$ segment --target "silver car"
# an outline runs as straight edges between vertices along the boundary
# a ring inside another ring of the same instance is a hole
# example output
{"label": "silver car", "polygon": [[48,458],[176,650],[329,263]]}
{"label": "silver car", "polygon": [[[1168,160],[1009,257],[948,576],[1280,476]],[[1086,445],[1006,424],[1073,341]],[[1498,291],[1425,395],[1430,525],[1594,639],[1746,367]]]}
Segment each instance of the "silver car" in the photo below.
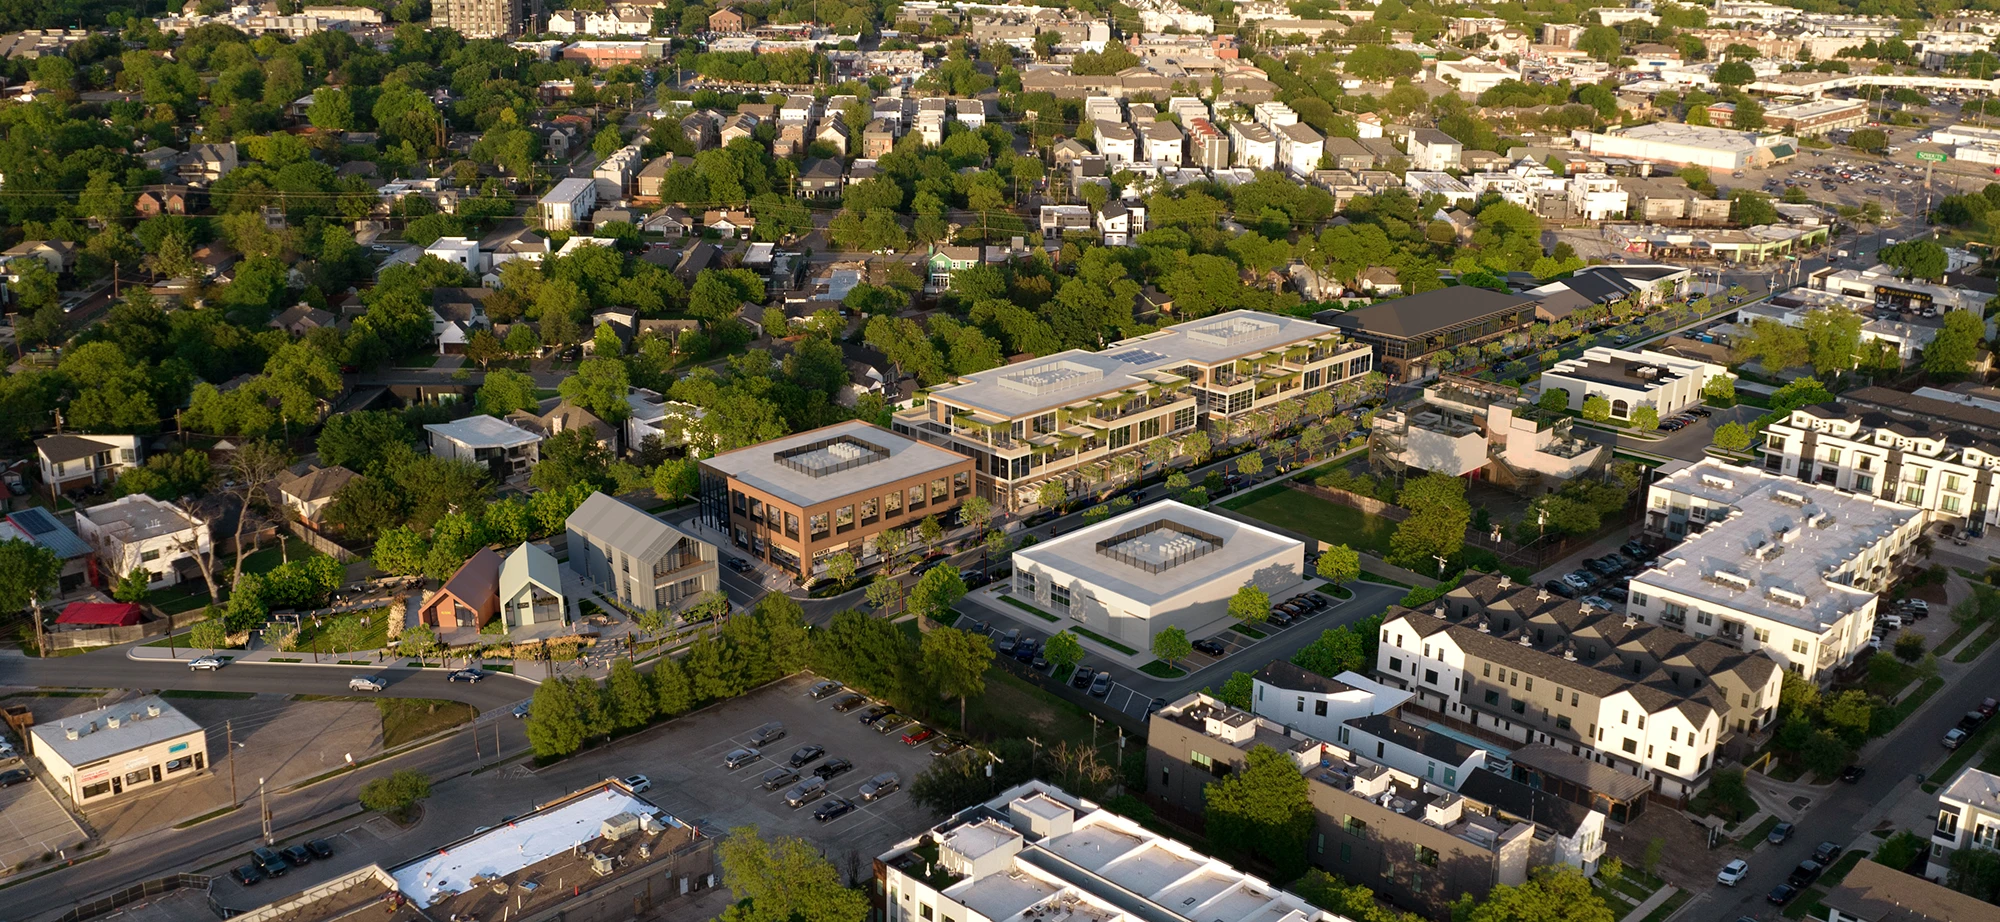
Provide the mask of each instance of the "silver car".
{"label": "silver car", "polygon": [[884,772],[872,777],[860,787],[858,793],[863,800],[871,802],[893,793],[900,789],[900,779],[894,772]]}
{"label": "silver car", "polygon": [[729,769],[736,769],[762,758],[759,749],[745,747],[731,751],[725,758],[725,767]]}
{"label": "silver car", "polygon": [[818,799],[828,792],[828,781],[824,778],[815,776],[804,780],[785,793],[784,798],[787,805],[793,808],[797,808]]}
{"label": "silver car", "polygon": [[385,689],[387,684],[385,679],[378,675],[363,675],[350,678],[348,688],[353,691],[379,692]]}

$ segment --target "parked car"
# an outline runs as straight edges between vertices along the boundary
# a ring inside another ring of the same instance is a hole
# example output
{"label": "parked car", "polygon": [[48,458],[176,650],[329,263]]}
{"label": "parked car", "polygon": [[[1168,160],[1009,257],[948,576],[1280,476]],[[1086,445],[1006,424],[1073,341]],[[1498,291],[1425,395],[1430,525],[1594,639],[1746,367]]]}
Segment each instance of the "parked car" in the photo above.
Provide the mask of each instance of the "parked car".
{"label": "parked car", "polygon": [[850,694],[835,701],[831,708],[840,713],[848,713],[866,704],[868,699],[864,696],[857,694]]}
{"label": "parked car", "polygon": [[[1791,901],[1799,892],[1797,888],[1789,884],[1780,884],[1772,889],[1767,895],[1767,901],[1775,905],[1783,906]],[[1738,299],[1732,298],[1732,302]]]}
{"label": "parked car", "polygon": [[1727,863],[1719,872],[1717,876],[1717,882],[1722,885],[1733,887],[1738,885],[1747,874],[1749,868],[1747,862],[1741,859],[1736,859]]}
{"label": "parked car", "polygon": [[264,875],[253,865],[245,865],[237,867],[231,871],[231,876],[237,880],[239,884],[246,887],[254,885],[264,879]]}
{"label": "parked car", "polygon": [[761,786],[767,791],[774,791],[787,785],[795,783],[801,778],[800,774],[795,768],[781,766],[770,770],[761,778]]}
{"label": "parked car", "polygon": [[1094,697],[1102,698],[1107,696],[1112,683],[1111,675],[1107,672],[1100,672],[1090,681],[1089,694]]}
{"label": "parked car", "polygon": [[994,641],[993,646],[995,653],[1002,656],[1011,656],[1022,632],[1017,628],[1009,630]]}
{"label": "parked car", "polygon": [[937,738],[930,747],[931,756],[936,757],[949,756],[968,748],[968,744],[964,741],[953,737],[946,736]]}
{"label": "parked car", "polygon": [[1819,844],[1814,851],[1812,860],[1824,867],[1830,865],[1832,861],[1840,855],[1843,849],[1839,844],[1828,841]]}
{"label": "parked car", "polygon": [[1268,617],[1269,623],[1277,625],[1281,627],[1290,626],[1295,620],[1289,613],[1280,608],[1274,608],[1270,613]]}
{"label": "parked car", "polygon": [[812,773],[818,777],[829,780],[852,769],[853,765],[850,760],[843,758],[832,758],[815,768]]}
{"label": "parked car", "polygon": [[1032,662],[1036,655],[1040,652],[1041,646],[1040,642],[1032,638],[1024,638],[1016,644],[1013,655],[1016,660],[1022,662]]}
{"label": "parked car", "polygon": [[512,712],[513,716],[518,719],[524,719],[531,714],[532,701],[525,701],[513,707]]}
{"label": "parked car", "polygon": [[867,725],[872,725],[895,713],[896,709],[888,705],[877,705],[863,712],[859,719],[860,723]]}
{"label": "parked car", "polygon": [[1580,594],[1577,589],[1560,580],[1549,580],[1542,587],[1563,598],[1574,599]]}
{"label": "parked car", "polygon": [[1651,556],[1650,552],[1646,545],[1640,539],[1633,539],[1621,546],[1621,551],[1636,560]]}
{"label": "parked car", "polygon": [[1089,688],[1095,675],[1094,668],[1086,664],[1079,664],[1075,668],[1070,681],[1072,687],[1080,690]]}
{"label": "parked car", "polygon": [[1592,575],[1583,570],[1577,570],[1562,577],[1562,581],[1580,592],[1589,590],[1596,582]]}
{"label": "parked car", "polygon": [[759,750],[752,748],[738,748],[728,753],[725,757],[725,767],[733,770],[761,759],[761,754]]}
{"label": "parked car", "polygon": [[190,671],[214,671],[223,668],[225,661],[221,658],[213,655],[199,657],[189,662]]}
{"label": "parked car", "polygon": [[1604,598],[1619,604],[1625,604],[1629,599],[1629,594],[1627,590],[1621,587],[1607,587],[1600,590],[1598,594]]}
{"label": "parked car", "polygon": [[1865,769],[1858,765],[1848,765],[1840,774],[1840,780],[1847,783],[1857,783],[1865,774]]}
{"label": "parked car", "polygon": [[752,569],[751,565],[745,560],[739,557],[731,556],[725,559],[724,565],[735,572],[742,573],[747,573]]}
{"label": "parked car", "polygon": [[294,867],[306,865],[312,861],[313,857],[309,850],[304,845],[292,845],[281,850],[282,856]]}
{"label": "parked car", "polygon": [[810,698],[823,699],[844,688],[844,683],[833,680],[827,680],[816,683],[809,691]]}
{"label": "parked car", "polygon": [[1192,644],[1194,650],[1211,656],[1220,657],[1226,655],[1226,646],[1219,640],[1215,638],[1209,638],[1196,641]]}
{"label": "parked car", "polygon": [[815,776],[802,781],[785,793],[783,800],[788,806],[795,809],[822,797],[828,792],[828,781],[824,778]]}
{"label": "parked car", "polygon": [[643,774],[635,774],[622,779],[623,783],[634,793],[644,793],[653,787],[649,777]]}
{"label": "parked car", "polygon": [[932,728],[917,726],[902,735],[901,740],[905,745],[916,746],[928,741],[937,734]]}
{"label": "parked car", "polygon": [[1992,717],[1996,712],[2000,712],[2000,700],[1992,697],[1987,697],[1979,704],[1977,710],[1988,717]]}
{"label": "parked car", "polygon": [[0,773],[0,788],[9,787],[30,781],[32,777],[31,773],[24,769],[12,769]]}
{"label": "parked car", "polygon": [[455,671],[448,676],[448,680],[454,683],[463,681],[473,685],[491,674],[478,668],[467,668]]}
{"label": "parked car", "polygon": [[782,739],[788,734],[783,722],[772,721],[760,726],[751,733],[749,741],[752,746],[760,748]]}
{"label": "parked car", "polygon": [[1807,859],[1799,863],[1788,876],[1787,883],[1795,887],[1802,888],[1812,883],[1823,872],[1823,866],[1813,859]]}
{"label": "parked car", "polygon": [[788,764],[795,768],[800,768],[822,757],[825,752],[824,746],[809,744],[798,749],[789,757]]}
{"label": "parked car", "polygon": [[872,727],[880,734],[887,736],[898,731],[907,726],[914,726],[914,720],[902,714],[891,714],[876,722]]}
{"label": "parked car", "polygon": [[814,812],[815,821],[825,823],[851,812],[856,809],[856,805],[851,801],[844,798],[833,798],[818,807]]}
{"label": "parked car", "polygon": [[1941,743],[1948,749],[1956,749],[1970,735],[1964,730],[1956,727],[1946,732]]}
{"label": "parked car", "polygon": [[1782,844],[1791,838],[1795,830],[1794,824],[1787,822],[1781,822],[1775,826],[1767,836],[1767,842],[1774,845]]}
{"label": "parked car", "polygon": [[865,801],[872,802],[895,792],[900,789],[900,779],[894,772],[885,772],[872,777],[869,781],[862,784],[858,791],[859,796]]}
{"label": "parked car", "polygon": [[334,855],[334,851],[330,843],[324,839],[315,839],[307,842],[306,847],[315,858],[323,860],[330,858]]}
{"label": "parked car", "polygon": [[351,691],[379,692],[385,689],[387,685],[386,679],[378,675],[364,675],[350,678],[348,686]]}
{"label": "parked car", "polygon": [[273,878],[282,877],[289,869],[289,865],[276,850],[266,847],[253,848],[252,857],[253,861],[266,876]]}

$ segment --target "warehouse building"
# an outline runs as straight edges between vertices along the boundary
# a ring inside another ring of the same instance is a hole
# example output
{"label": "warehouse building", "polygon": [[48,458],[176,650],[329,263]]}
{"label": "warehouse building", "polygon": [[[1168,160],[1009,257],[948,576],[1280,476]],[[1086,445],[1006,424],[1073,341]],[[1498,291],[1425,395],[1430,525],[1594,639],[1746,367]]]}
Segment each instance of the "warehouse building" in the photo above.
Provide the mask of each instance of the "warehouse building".
{"label": "warehouse building", "polygon": [[1765,113],[1765,126],[1803,137],[1819,136],[1835,130],[1858,128],[1867,123],[1867,103],[1858,100],[1821,99],[1768,109]]}
{"label": "warehouse building", "polygon": [[1788,136],[1764,136],[1752,132],[1670,123],[1651,123],[1605,133],[1597,133],[1580,130],[1572,132],[1572,138],[1582,150],[1602,157],[1619,157],[1682,166],[1699,166],[1714,170],[1732,171],[1767,167],[1794,159],[1797,154],[1796,138]]}

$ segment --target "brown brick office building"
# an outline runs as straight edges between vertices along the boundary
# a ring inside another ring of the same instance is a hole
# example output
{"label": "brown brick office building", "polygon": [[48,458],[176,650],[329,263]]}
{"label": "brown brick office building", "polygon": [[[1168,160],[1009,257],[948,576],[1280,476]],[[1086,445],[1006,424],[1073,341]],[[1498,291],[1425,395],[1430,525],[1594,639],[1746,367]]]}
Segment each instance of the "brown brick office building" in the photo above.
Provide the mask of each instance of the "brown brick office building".
{"label": "brown brick office building", "polygon": [[932,514],[948,527],[956,522],[950,512],[972,493],[972,460],[962,455],[860,421],[850,421],[719,454],[701,461],[700,516],[704,524],[728,534],[728,542],[740,552],[805,578],[822,568],[827,557],[848,550],[864,565],[877,560],[873,537],[887,528],[910,529]]}

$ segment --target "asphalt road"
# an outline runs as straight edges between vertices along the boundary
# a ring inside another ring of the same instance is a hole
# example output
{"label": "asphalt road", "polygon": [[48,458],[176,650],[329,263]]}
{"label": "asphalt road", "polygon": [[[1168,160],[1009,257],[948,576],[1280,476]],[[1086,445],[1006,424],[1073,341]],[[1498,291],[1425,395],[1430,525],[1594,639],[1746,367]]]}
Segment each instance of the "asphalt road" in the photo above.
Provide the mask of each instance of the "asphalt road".
{"label": "asphalt road", "polygon": [[[1682,911],[1685,918],[1727,922],[1745,915],[1758,919],[1776,919],[1781,912],[1765,898],[1822,840],[1871,849],[1879,842],[1858,824],[1879,808],[1901,798],[1950,754],[1939,741],[1964,713],[1973,709],[2000,684],[2000,660],[1989,650],[1980,660],[1948,682],[1927,704],[1877,745],[1874,754],[1861,763],[1868,773],[1855,784],[1836,783],[1822,788],[1819,802],[1812,805],[1797,822],[1794,837],[1782,846],[1760,850],[1750,860],[1750,873],[1737,888],[1713,886]],[[1920,835],[1928,835],[1929,829],[1914,829]]]}

